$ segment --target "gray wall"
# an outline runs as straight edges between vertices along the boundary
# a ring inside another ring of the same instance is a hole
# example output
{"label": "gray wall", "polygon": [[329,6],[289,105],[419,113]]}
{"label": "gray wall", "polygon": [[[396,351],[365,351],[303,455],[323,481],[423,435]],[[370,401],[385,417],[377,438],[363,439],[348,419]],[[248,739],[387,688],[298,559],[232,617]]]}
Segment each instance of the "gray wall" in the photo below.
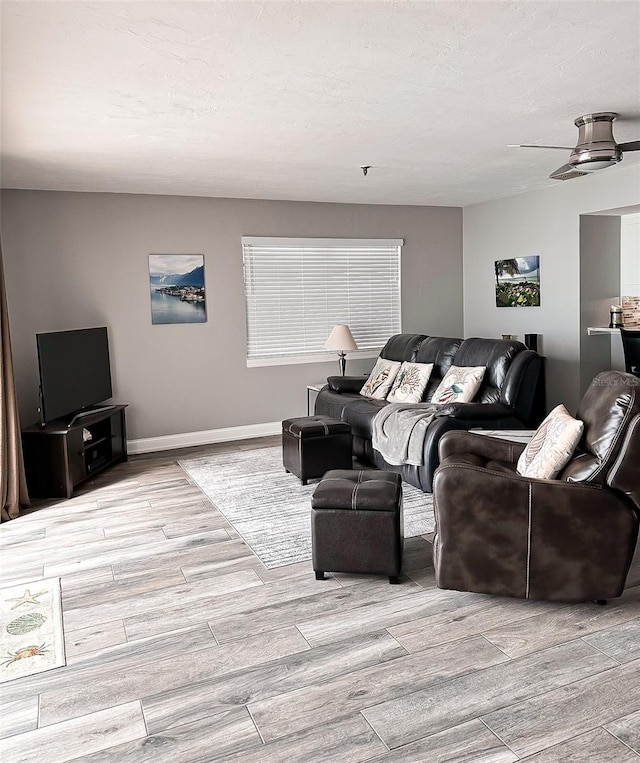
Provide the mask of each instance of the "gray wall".
{"label": "gray wall", "polygon": [[[306,413],[306,385],[337,372],[337,362],[247,369],[246,365],[244,296],[240,239],[241,235],[404,238],[402,265],[402,307],[403,331],[460,337],[462,330],[462,212],[459,208],[352,205],[131,195],[25,191],[2,192],[2,238],[17,385],[23,423],[36,420],[37,388],[35,332],[109,325],[115,401],[129,403],[128,422],[130,439],[262,423]],[[151,325],[147,254],[152,253],[204,253],[208,318],[205,324],[155,326]],[[348,372],[368,370],[374,361],[349,362]]]}
{"label": "gray wall", "polygon": [[[580,215],[637,204],[640,199],[640,175],[637,164],[626,165],[570,181],[560,182],[546,189],[464,208],[464,311],[466,335],[497,337],[506,332],[523,336],[525,332],[542,334],[542,353],[547,356],[547,385],[549,406],[562,402],[571,409],[576,408],[580,394]],[[536,308],[497,308],[495,304],[493,260],[539,254],[541,271],[541,306]]]}
{"label": "gray wall", "polygon": [[620,217],[610,216],[585,215],[580,218],[580,377],[581,395],[585,392],[593,378],[602,371],[612,369],[612,336],[588,336],[587,331],[588,326],[597,327],[609,326],[609,312],[612,304],[619,304],[621,251],[620,246]]}

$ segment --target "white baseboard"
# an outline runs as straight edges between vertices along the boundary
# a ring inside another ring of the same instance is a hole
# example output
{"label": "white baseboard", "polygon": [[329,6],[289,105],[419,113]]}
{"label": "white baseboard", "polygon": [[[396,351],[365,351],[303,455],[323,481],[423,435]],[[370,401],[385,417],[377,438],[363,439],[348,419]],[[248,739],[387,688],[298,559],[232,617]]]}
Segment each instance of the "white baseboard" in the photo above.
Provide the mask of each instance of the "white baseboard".
{"label": "white baseboard", "polygon": [[278,421],[258,424],[224,428],[138,439],[128,441],[128,454],[137,454],[205,445],[209,444],[277,435],[282,432],[282,423]]}

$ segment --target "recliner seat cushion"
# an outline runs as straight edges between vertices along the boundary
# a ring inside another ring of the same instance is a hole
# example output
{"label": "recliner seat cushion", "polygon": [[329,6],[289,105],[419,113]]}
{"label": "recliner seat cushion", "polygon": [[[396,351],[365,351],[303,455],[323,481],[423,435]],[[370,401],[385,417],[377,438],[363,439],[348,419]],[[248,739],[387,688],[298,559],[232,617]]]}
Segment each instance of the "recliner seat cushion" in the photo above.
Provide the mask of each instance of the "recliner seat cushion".
{"label": "recliner seat cushion", "polygon": [[380,410],[388,404],[385,400],[375,400],[361,397],[360,395],[359,399],[353,399],[344,408],[342,412],[342,420],[350,424],[352,433],[355,436],[370,440],[372,439],[372,423],[375,416]]}
{"label": "recliner seat cushion", "polygon": [[508,474],[516,474],[515,464],[507,461],[488,458],[482,456],[475,453],[456,453],[441,460],[441,465],[470,466],[481,468]]}
{"label": "recliner seat cushion", "polygon": [[319,395],[321,398],[321,413],[334,418],[343,420],[343,416],[345,409],[349,408],[355,401],[360,402],[366,400],[358,393],[341,393],[333,390],[327,387],[322,390]]}

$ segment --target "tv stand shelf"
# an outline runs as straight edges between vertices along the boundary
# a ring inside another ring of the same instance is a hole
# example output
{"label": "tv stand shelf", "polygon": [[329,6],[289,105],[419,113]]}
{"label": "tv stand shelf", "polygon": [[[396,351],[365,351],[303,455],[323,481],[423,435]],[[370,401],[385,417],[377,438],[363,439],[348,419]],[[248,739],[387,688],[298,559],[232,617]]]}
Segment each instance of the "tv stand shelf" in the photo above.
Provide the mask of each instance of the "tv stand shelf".
{"label": "tv stand shelf", "polygon": [[125,413],[126,405],[114,405],[107,408],[102,407],[94,412],[88,412],[72,421],[62,419],[50,422],[44,427],[36,424],[24,429],[22,435],[26,475],[30,496],[35,497],[71,497],[78,485],[114,464],[127,460]]}

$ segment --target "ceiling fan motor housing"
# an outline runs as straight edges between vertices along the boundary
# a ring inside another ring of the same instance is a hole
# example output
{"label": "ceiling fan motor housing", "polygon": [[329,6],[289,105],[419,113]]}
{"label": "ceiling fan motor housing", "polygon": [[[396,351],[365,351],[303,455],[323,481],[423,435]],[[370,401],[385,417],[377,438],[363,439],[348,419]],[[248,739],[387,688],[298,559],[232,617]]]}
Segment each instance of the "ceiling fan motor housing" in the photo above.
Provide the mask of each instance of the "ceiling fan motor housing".
{"label": "ceiling fan motor housing", "polygon": [[613,122],[618,114],[611,112],[599,112],[582,116],[575,120],[575,124],[578,128],[578,142],[569,159],[569,165],[586,171],[590,169],[589,165],[596,165],[591,169],[600,169],[622,161],[622,152],[618,147],[613,136]]}

